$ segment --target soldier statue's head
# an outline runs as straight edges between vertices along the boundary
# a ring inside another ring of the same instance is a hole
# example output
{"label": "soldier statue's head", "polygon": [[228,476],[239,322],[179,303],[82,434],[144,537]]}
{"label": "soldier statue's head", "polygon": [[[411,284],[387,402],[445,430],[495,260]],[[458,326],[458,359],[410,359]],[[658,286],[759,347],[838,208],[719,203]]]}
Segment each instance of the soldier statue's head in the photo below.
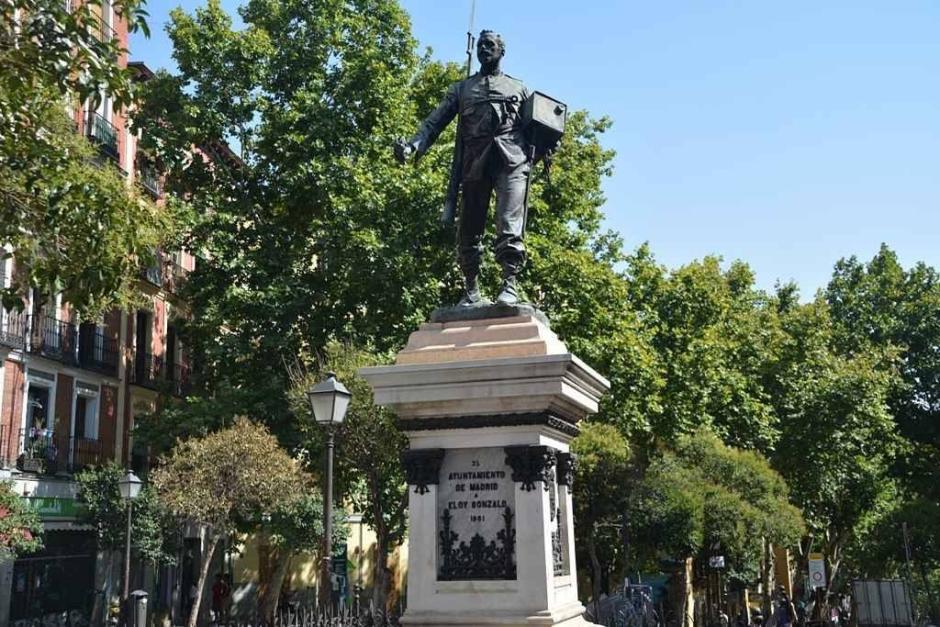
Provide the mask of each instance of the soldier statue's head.
{"label": "soldier statue's head", "polygon": [[477,41],[477,54],[479,62],[483,68],[491,68],[497,65],[505,54],[506,49],[504,41],[500,34],[491,30],[482,30]]}

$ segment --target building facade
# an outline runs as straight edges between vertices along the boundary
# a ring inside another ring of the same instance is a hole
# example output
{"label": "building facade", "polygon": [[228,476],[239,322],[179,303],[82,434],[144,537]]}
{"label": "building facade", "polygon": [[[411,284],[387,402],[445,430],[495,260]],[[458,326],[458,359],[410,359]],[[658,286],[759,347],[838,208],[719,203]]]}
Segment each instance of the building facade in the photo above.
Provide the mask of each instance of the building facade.
{"label": "building facade", "polygon": [[[176,335],[176,321],[185,310],[175,295],[189,271],[194,268],[194,257],[184,252],[157,251],[155,264],[141,270],[140,287],[146,305],[134,312],[113,310],[99,319],[83,319],[61,296],[33,290],[22,296],[22,309],[0,310],[0,475],[40,513],[43,523],[45,548],[38,553],[0,563],[0,626],[55,615],[91,620],[94,613],[103,618],[112,597],[120,591],[122,571],[120,557],[99,552],[93,530],[79,523],[74,476],[84,468],[113,461],[140,470],[146,459],[133,440],[136,417],[189,392],[189,369],[185,351]],[[115,108],[106,94],[98,106],[77,106],[71,112],[76,130],[97,147],[97,165],[119,169],[129,185],[139,185],[143,202],[162,202],[161,184],[154,168],[137,154],[137,139],[130,131],[126,112]],[[124,50],[128,49],[128,26],[105,0],[99,13],[99,37],[117,39]],[[0,260],[0,280],[8,287],[17,271],[15,250],[12,258]],[[145,574],[134,572],[139,584]],[[127,66],[126,52],[120,62]]]}

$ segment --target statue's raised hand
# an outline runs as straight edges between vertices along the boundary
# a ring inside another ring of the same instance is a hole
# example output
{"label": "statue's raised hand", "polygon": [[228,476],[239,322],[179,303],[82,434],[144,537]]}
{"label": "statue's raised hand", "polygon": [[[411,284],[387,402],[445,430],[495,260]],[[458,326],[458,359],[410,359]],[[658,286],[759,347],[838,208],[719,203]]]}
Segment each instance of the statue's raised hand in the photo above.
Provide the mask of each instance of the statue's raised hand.
{"label": "statue's raised hand", "polygon": [[402,139],[397,139],[393,146],[395,158],[401,163],[404,164],[407,160],[415,151],[414,145]]}

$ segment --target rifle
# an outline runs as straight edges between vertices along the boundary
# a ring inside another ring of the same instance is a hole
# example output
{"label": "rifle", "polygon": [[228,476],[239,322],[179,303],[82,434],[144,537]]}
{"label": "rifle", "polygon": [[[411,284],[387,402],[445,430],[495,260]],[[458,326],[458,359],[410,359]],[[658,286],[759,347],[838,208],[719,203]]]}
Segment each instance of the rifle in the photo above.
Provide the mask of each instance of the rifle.
{"label": "rifle", "polygon": [[[441,221],[446,226],[452,226],[455,222],[462,172],[463,144],[459,133],[460,122],[458,113],[457,131],[451,167],[449,183],[442,212]],[[470,78],[472,67],[472,58],[475,39],[472,32],[475,8],[475,0],[473,0],[471,8],[470,21],[467,33],[467,46],[466,53],[467,57],[466,72],[466,77]]]}

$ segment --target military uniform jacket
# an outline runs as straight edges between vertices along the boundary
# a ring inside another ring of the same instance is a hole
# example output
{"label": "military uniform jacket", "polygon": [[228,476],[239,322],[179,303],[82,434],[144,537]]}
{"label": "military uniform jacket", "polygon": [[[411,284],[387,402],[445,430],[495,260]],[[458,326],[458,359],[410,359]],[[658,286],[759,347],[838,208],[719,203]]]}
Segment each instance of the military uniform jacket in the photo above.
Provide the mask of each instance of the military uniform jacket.
{"label": "military uniform jacket", "polygon": [[478,180],[484,177],[488,161],[496,152],[506,166],[515,167],[527,160],[528,143],[525,137],[520,114],[523,102],[531,95],[522,82],[505,74],[482,75],[478,73],[450,86],[441,104],[425,119],[417,133],[411,140],[419,157],[427,151],[450,121],[459,114],[458,139],[463,144],[461,170],[462,181]]}

